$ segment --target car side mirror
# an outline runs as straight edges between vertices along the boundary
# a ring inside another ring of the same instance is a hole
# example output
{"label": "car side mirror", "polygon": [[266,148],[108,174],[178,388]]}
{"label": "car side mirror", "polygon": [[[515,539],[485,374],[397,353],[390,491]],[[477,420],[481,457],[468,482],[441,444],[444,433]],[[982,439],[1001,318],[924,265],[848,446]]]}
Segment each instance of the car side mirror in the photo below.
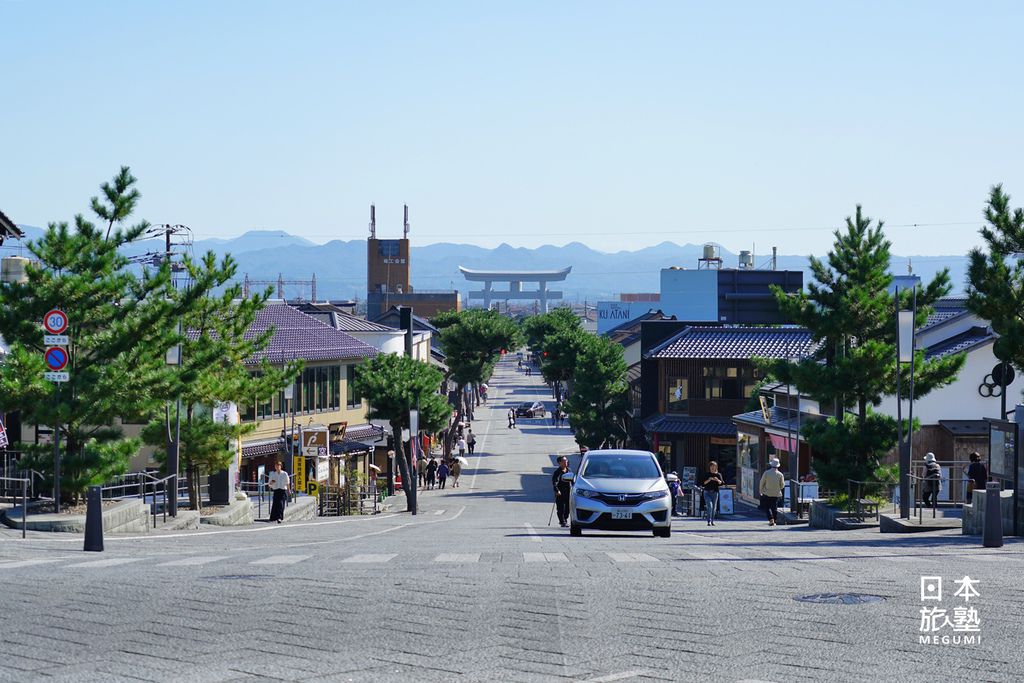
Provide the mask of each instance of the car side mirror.
{"label": "car side mirror", "polygon": [[575,474],[572,472],[567,472],[561,475],[561,481],[571,483],[575,481]]}
{"label": "car side mirror", "polygon": [[667,482],[675,482],[679,481],[679,479],[677,475],[673,474],[669,474],[665,477]]}

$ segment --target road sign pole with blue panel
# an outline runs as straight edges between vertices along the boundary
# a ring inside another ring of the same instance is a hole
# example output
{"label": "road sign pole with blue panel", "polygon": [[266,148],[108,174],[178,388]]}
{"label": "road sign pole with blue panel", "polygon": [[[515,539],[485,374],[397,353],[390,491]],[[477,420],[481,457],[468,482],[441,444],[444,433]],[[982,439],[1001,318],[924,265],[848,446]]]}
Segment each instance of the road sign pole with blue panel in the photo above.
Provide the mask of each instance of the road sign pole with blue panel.
{"label": "road sign pole with blue panel", "polygon": [[48,335],[44,336],[45,343],[50,344],[44,351],[44,359],[49,370],[43,374],[45,379],[55,383],[54,404],[55,417],[53,431],[54,457],[54,511],[59,514],[61,493],[60,486],[61,470],[59,436],[60,425],[58,419],[60,400],[60,385],[70,380],[69,373],[64,371],[69,361],[69,337],[63,334],[68,329],[68,317],[61,309],[52,309],[44,315],[43,326]]}

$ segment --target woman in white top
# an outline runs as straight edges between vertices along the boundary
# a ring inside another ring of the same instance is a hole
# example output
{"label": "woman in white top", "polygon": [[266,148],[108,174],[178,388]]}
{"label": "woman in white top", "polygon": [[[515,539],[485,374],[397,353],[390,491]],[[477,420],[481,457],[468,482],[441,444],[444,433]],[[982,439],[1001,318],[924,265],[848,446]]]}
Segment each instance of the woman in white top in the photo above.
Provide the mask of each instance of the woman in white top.
{"label": "woman in white top", "polygon": [[784,475],[779,471],[780,461],[773,457],[770,461],[770,468],[764,472],[761,478],[759,488],[763,506],[767,514],[769,526],[775,526],[779,502],[782,500],[785,483]]}

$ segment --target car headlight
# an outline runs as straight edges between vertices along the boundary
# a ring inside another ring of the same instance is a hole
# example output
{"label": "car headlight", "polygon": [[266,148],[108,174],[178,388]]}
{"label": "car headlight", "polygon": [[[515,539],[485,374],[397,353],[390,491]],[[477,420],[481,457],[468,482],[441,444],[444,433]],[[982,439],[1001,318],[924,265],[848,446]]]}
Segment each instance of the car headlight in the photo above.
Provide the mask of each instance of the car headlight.
{"label": "car headlight", "polygon": [[659,491],[655,491],[644,494],[644,500],[653,500],[663,498],[669,495],[668,491],[661,490]]}
{"label": "car headlight", "polygon": [[587,498],[597,498],[599,494],[595,491],[587,489],[581,488],[576,488],[575,491],[576,495],[581,496]]}

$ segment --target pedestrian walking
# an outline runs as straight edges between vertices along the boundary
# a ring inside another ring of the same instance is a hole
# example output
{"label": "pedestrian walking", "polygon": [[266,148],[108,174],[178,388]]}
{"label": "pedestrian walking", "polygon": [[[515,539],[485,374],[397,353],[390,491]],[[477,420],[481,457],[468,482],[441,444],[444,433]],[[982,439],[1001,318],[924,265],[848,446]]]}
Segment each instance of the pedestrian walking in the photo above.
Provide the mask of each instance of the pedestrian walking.
{"label": "pedestrian walking", "polygon": [[988,472],[986,467],[981,461],[981,455],[977,452],[972,452],[969,457],[971,461],[966,470],[967,482],[967,500],[968,504],[973,504],[973,490],[979,490],[984,491],[988,478]]}
{"label": "pedestrian walking", "polygon": [[718,465],[716,461],[709,461],[708,470],[702,481],[703,497],[707,525],[711,526],[715,525],[715,515],[719,499],[720,492],[719,489],[725,483],[721,473],[718,470]]}
{"label": "pedestrian walking", "polygon": [[417,463],[418,483],[421,488],[425,485],[426,481],[426,473],[427,459],[424,457],[420,457],[417,459]]}
{"label": "pedestrian walking", "polygon": [[510,408],[507,415],[508,419],[508,428],[511,429],[515,427],[516,422],[516,418],[514,409]]}
{"label": "pedestrian walking", "polygon": [[460,437],[457,442],[457,448],[459,452],[459,456],[464,457],[466,452],[467,446],[467,442],[464,437]]}
{"label": "pedestrian walking", "polygon": [[272,522],[277,521],[280,525],[284,518],[284,512],[288,495],[291,487],[291,483],[289,474],[283,470],[281,461],[275,462],[275,471],[270,474],[268,478],[268,484],[273,493],[272,504],[269,521]]}
{"label": "pedestrian walking", "polygon": [[462,462],[457,458],[452,464],[450,470],[450,475],[452,479],[453,488],[458,487],[459,485],[459,479],[461,475],[462,466]]}
{"label": "pedestrian walking", "polygon": [[527,365],[526,370],[526,374],[528,377],[532,375],[532,369],[530,365]]}
{"label": "pedestrian walking", "polygon": [[426,483],[428,489],[433,489],[435,485],[435,478],[438,468],[438,464],[435,458],[431,458],[426,467]]}
{"label": "pedestrian walking", "polygon": [[677,474],[674,470],[666,478],[668,481],[669,490],[671,498],[671,516],[677,516],[677,502],[678,498],[681,493],[681,485]]}
{"label": "pedestrian walking", "polygon": [[780,461],[776,458],[772,458],[769,463],[770,468],[764,472],[760,480],[759,491],[764,509],[767,515],[769,526],[776,526],[779,503],[783,496],[785,484],[785,476],[779,471]]}
{"label": "pedestrian walking", "polygon": [[925,475],[922,488],[923,502],[925,507],[933,506],[937,505],[937,498],[939,491],[942,478],[942,469],[932,452],[928,452],[924,457],[925,469]]}
{"label": "pedestrian walking", "polygon": [[470,428],[467,436],[466,441],[468,448],[468,452],[473,455],[475,451],[476,437]]}
{"label": "pedestrian walking", "polygon": [[446,489],[446,483],[449,473],[449,467],[446,462],[442,461],[437,470],[438,484],[439,489]]}
{"label": "pedestrian walking", "polygon": [[485,383],[480,384],[480,393],[482,401],[486,406],[487,400],[487,393],[489,389],[488,385]]}
{"label": "pedestrian walking", "polygon": [[559,456],[557,459],[557,467],[552,476],[552,483],[555,499],[555,504],[560,526],[567,527],[570,514],[569,499],[571,491],[571,483],[563,480],[562,476],[570,471],[567,456]]}

